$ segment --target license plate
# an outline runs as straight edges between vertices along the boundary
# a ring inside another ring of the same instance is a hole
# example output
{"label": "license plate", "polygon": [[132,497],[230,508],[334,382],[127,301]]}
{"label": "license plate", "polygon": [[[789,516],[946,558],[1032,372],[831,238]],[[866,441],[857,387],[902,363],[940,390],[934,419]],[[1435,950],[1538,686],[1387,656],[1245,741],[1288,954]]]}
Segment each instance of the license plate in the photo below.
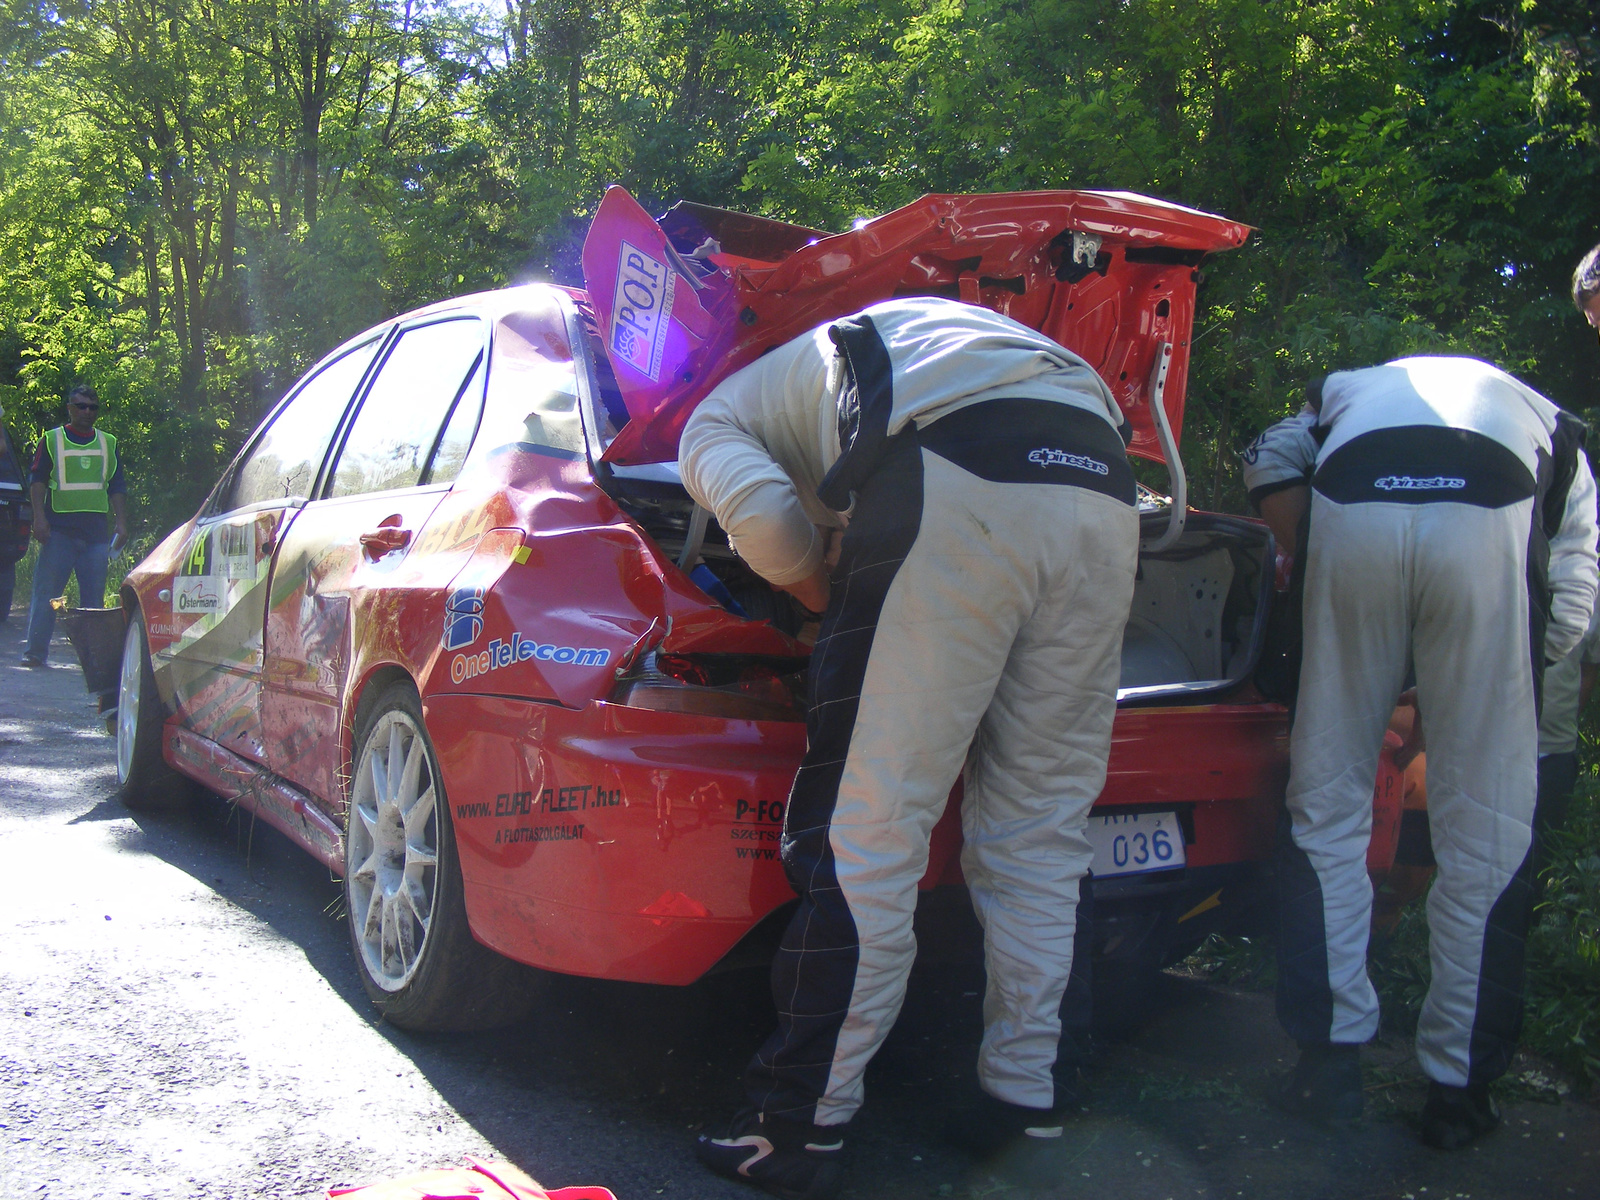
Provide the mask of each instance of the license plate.
{"label": "license plate", "polygon": [[1095,815],[1089,816],[1087,832],[1094,851],[1093,874],[1100,878],[1176,869],[1185,865],[1185,847],[1176,813],[1170,811]]}

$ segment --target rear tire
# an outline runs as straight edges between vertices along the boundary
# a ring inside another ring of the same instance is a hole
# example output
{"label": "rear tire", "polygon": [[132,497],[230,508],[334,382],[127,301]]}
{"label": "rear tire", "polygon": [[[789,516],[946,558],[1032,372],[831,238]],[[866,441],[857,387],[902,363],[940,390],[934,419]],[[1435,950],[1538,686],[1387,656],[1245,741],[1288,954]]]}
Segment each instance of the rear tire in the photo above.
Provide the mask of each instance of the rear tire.
{"label": "rear tire", "polygon": [[407,682],[388,686],[359,726],[345,833],[345,898],[356,965],[368,995],[387,1020],[403,1028],[420,1031],[474,1031],[507,1024],[525,1015],[538,996],[540,974],[484,947],[474,939],[467,918],[460,867],[448,804],[416,692]]}
{"label": "rear tire", "polygon": [[136,811],[154,811],[183,807],[194,794],[190,782],[169,767],[162,758],[162,731],[166,715],[157,691],[140,612],[136,607],[130,614],[125,635],[118,691],[118,705],[115,728],[119,797],[127,807]]}

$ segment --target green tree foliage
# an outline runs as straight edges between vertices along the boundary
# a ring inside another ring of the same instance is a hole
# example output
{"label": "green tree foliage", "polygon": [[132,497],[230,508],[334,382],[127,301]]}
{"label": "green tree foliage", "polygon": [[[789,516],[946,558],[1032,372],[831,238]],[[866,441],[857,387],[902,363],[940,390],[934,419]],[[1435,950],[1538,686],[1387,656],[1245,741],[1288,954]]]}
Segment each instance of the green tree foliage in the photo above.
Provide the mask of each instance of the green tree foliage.
{"label": "green tree foliage", "polygon": [[453,139],[462,91],[485,66],[488,40],[460,15],[381,0],[91,0],[67,8],[13,0],[7,7],[0,78],[0,335],[13,349],[11,374],[0,382],[24,444],[59,417],[59,402],[74,381],[93,380],[107,402],[103,419],[129,450],[135,508],[161,526],[186,516],[263,408],[313,359],[360,327],[444,284],[437,271],[423,282],[407,271],[418,168]]}
{"label": "green tree foliage", "polygon": [[1600,26],[1583,4],[1265,3],[1254,0],[1080,0],[1048,4],[939,0],[819,42],[817,56],[776,89],[773,116],[744,183],[770,211],[826,226],[934,191],[1077,186],[1140,190],[1251,222],[1259,232],[1245,251],[1220,257],[1206,272],[1186,444],[1202,504],[1239,505],[1233,449],[1294,405],[1308,376],[1417,351],[1471,352],[1503,364],[1576,409],[1594,404],[1595,353],[1566,296],[1566,273],[1600,233],[1600,144],[1595,113]]}
{"label": "green tree foliage", "polygon": [[603,187],[620,181],[656,210],[685,198],[836,228],[934,191],[1100,186],[1145,191],[1252,223],[1256,238],[1206,267],[1185,441],[1197,503],[1240,505],[1234,450],[1293,406],[1308,375],[1424,349],[1476,353],[1511,368],[1571,408],[1591,407],[1600,356],[1565,294],[1571,264],[1600,234],[1600,24],[1580,0],[879,0],[502,0],[499,10],[436,0],[0,0],[0,393],[24,443],[50,422],[72,381],[93,379],[136,465],[136,508],[153,527],[181,520],[267,405],[315,358],[381,316],[436,298],[531,277],[579,283],[578,246]]}

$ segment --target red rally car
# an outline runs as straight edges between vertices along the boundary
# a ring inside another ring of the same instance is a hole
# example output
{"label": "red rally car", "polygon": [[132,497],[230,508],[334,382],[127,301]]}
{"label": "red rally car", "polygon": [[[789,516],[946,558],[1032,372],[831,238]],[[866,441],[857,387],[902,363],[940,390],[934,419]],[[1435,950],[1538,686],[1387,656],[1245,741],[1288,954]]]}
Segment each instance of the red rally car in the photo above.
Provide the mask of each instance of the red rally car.
{"label": "red rally car", "polygon": [[[751,574],[682,487],[673,461],[685,418],[720,378],[801,331],[897,294],[938,294],[989,307],[1046,333],[1095,364],[1133,424],[1132,454],[1168,464],[1174,497],[1145,496],[1143,543],[1106,788],[1091,816],[1101,961],[1151,971],[1183,955],[1254,900],[1286,777],[1287,713],[1261,689],[1274,656],[1275,549],[1261,522],[1188,510],[1178,454],[1199,263],[1243,244],[1247,226],[1150,198],[1100,191],[928,197],[838,235],[686,203],[654,221],[622,188],[609,191],[584,245],[585,290],[533,284],[439,303],[359,334],[317,364],[254,433],[202,509],[129,575],[120,595],[128,619],[117,722],[117,768],[131,806],[158,804],[196,780],[272,823],[344,877],[356,961],[368,991],[397,1025],[462,1029],[508,1018],[531,1001],[534,978],[519,965],[620,980],[686,985],[762,942],[792,901],[778,854],[785,800],[805,743],[802,681],[812,633],[791,601]],[[962,890],[956,803],[935,831],[924,883],[930,908]],[[1392,859],[1401,808],[1392,765],[1374,837],[1374,865]]]}

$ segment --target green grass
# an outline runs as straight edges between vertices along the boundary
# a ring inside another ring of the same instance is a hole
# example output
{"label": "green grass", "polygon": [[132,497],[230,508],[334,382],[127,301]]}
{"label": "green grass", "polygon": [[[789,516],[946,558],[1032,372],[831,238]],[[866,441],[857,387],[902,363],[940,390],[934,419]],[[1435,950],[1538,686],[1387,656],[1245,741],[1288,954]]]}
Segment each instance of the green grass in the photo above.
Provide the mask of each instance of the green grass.
{"label": "green grass", "polygon": [[[1522,1045],[1567,1071],[1583,1089],[1593,1091],[1600,1078],[1600,780],[1595,743],[1585,736],[1584,767],[1563,831],[1553,838],[1546,867],[1542,873],[1543,895],[1529,936],[1527,962],[1527,1003]],[[1372,946],[1368,970],[1380,997],[1385,1031],[1403,1036],[1413,1034],[1431,976],[1425,908],[1421,900],[1406,908],[1393,934]],[[1270,939],[1211,937],[1184,965],[1191,973],[1235,986],[1266,989],[1276,981]],[[1519,1077],[1521,1085],[1542,1096],[1557,1089],[1555,1083]]]}
{"label": "green grass", "polygon": [[1549,865],[1543,874],[1544,899],[1530,937],[1528,961],[1528,1007],[1523,1044],[1567,1068],[1589,1088],[1600,1081],[1600,852],[1600,780],[1587,771],[1580,781],[1564,830],[1553,841]]}
{"label": "green grass", "polygon": [[[1541,875],[1543,894],[1528,941],[1525,1020],[1522,1045],[1564,1068],[1588,1090],[1600,1081],[1600,853],[1600,780],[1587,771],[1580,779],[1564,830],[1552,839],[1547,863]],[[1369,969],[1383,1008],[1385,1028],[1402,1033],[1413,1033],[1430,978],[1425,910],[1420,902],[1407,908],[1392,938],[1370,955]]]}
{"label": "green grass", "polygon": [[1138,1072],[1137,1100],[1142,1103],[1150,1101],[1221,1100],[1236,1108],[1243,1106],[1247,1100],[1241,1085],[1231,1081],[1194,1077],[1164,1069],[1160,1073]]}

